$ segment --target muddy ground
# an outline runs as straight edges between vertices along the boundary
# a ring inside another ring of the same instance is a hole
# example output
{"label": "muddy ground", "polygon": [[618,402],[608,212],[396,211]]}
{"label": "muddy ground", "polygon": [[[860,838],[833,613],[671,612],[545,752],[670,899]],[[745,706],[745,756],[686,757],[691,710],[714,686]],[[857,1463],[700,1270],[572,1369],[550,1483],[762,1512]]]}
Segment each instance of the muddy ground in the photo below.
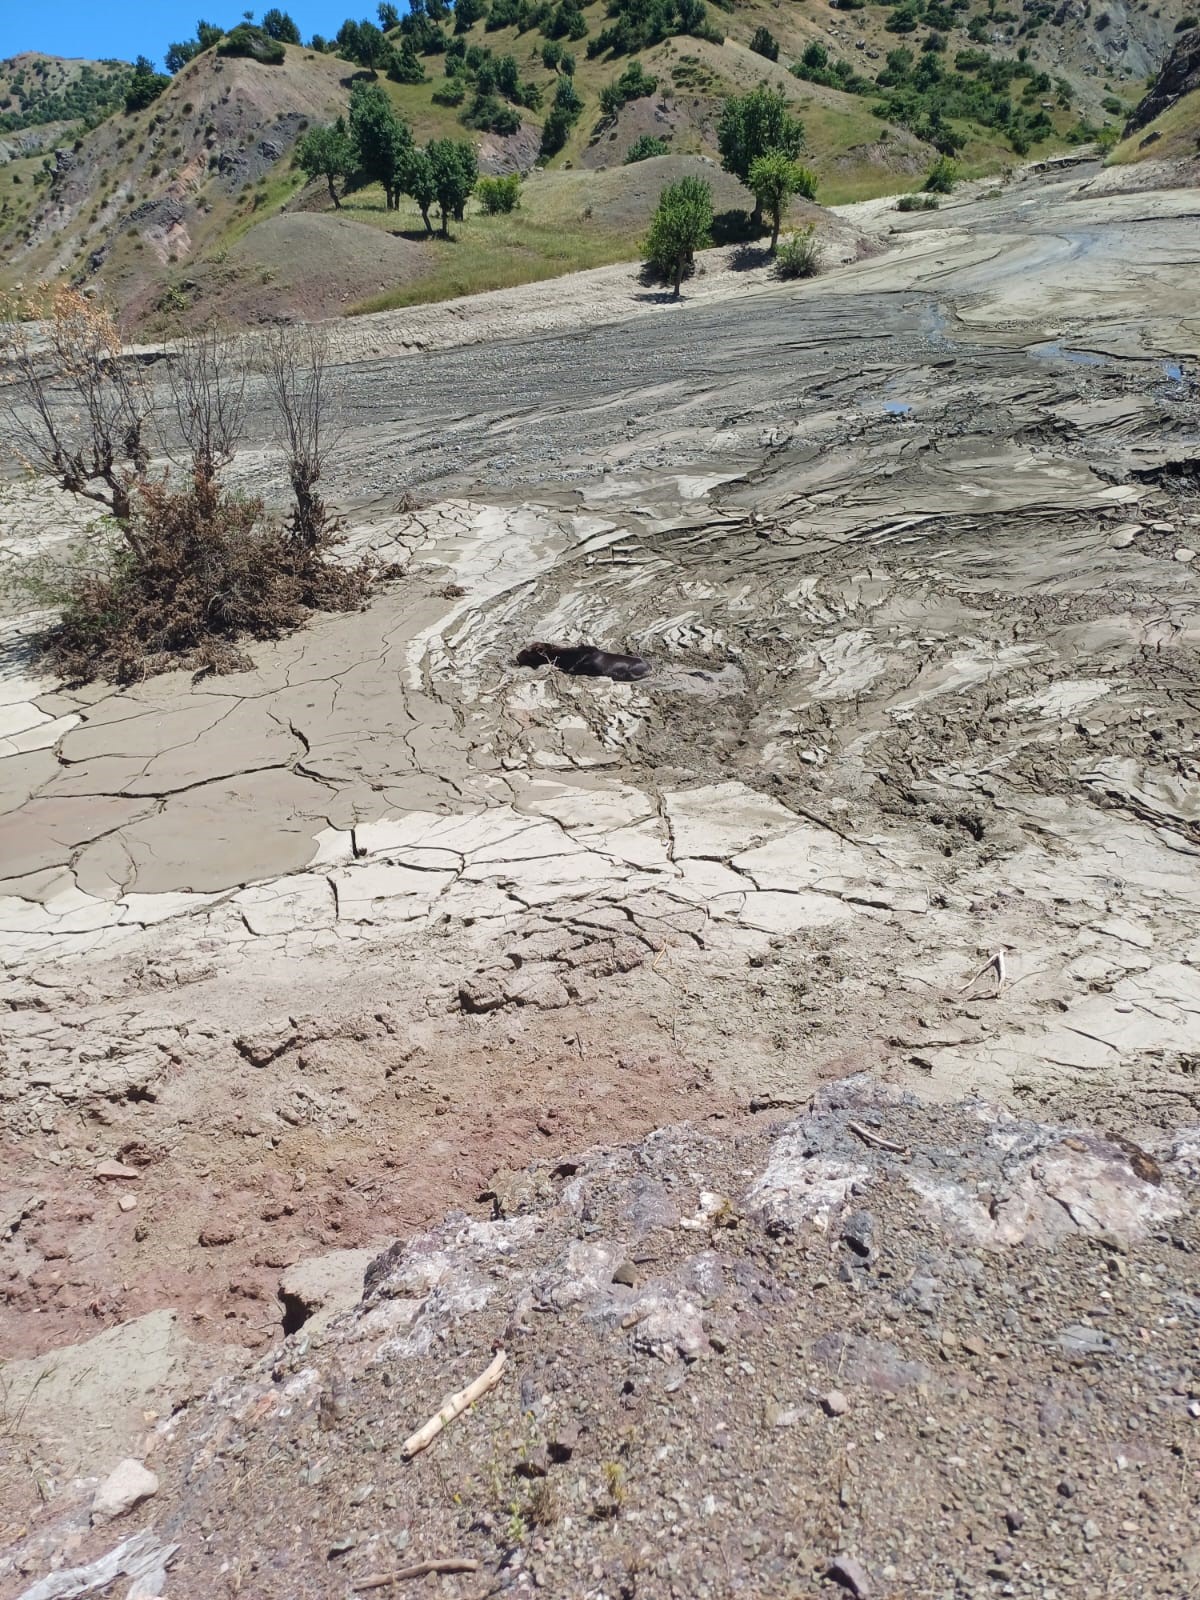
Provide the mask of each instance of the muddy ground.
{"label": "muddy ground", "polygon": [[[252,674],[67,692],[28,676],[25,617],[10,620],[1,712],[0,928],[5,962],[0,1354],[28,1361],[168,1307],[180,1353],[164,1389],[176,1398],[205,1382],[217,1350],[272,1348],[289,1313],[277,1290],[289,1267],[328,1251],[379,1249],[458,1206],[485,1217],[495,1173],[687,1119],[703,1131],[751,1129],[857,1072],[938,1102],[979,1094],[1031,1116],[1081,1120],[1153,1149],[1199,1120],[1195,1041],[1200,982],[1196,551],[1200,546],[1195,190],[1128,191],[1086,169],[1023,180],[915,220],[855,207],[840,222],[866,236],[862,260],[795,287],[723,260],[677,307],[653,303],[623,268],[530,292],[502,343],[506,304],[362,320],[340,334],[342,438],[334,484],[353,534],[406,567],[369,610],[256,649]],[[32,1499],[128,1450],[162,1399],[125,1386],[129,1417],[106,1436],[47,1425],[31,1443],[29,1408],[9,1407],[4,1501],[14,1537]],[[531,638],[583,639],[648,655],[654,675],[631,686],[516,668],[513,657]],[[22,488],[6,501],[10,545],[20,551],[46,540]],[[264,437],[241,460],[244,481],[271,491],[275,469]]]}

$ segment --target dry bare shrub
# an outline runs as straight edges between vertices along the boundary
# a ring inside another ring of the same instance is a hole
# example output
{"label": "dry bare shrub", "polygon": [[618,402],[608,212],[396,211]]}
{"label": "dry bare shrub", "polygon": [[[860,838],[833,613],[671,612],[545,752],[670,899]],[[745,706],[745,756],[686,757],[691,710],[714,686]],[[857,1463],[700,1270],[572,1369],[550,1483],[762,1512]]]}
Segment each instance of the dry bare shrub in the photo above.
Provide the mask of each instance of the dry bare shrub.
{"label": "dry bare shrub", "polygon": [[314,549],[329,543],[341,526],[331,517],[318,489],[333,442],[330,428],[329,339],[327,329],[317,326],[276,327],[266,337],[264,347],[266,382],[275,407],[277,441],[284,454],[293,495],[293,513],[288,527],[297,539]]}
{"label": "dry bare shrub", "polygon": [[111,312],[72,289],[60,288],[51,299],[44,346],[35,338],[33,323],[9,317],[0,328],[0,347],[15,381],[5,388],[2,420],[8,441],[21,461],[32,471],[47,474],[72,493],[106,506],[119,523],[129,519],[136,490],[149,462],[147,436],[150,405],[140,368],[123,359],[118,328]]}
{"label": "dry bare shrub", "polygon": [[221,335],[214,327],[187,334],[180,342],[167,367],[178,429],[189,454],[192,476],[198,481],[214,483],[220,471],[233,461],[245,431],[247,368],[241,343]]}
{"label": "dry bare shrub", "polygon": [[284,527],[269,517],[261,499],[231,493],[219,480],[244,436],[248,363],[244,347],[210,331],[191,335],[174,352],[169,378],[175,421],[187,453],[187,482],[150,474],[145,439],[155,416],[138,368],[124,358],[112,315],[70,290],[56,295],[45,347],[15,322],[5,329],[14,381],[6,389],[3,410],[9,440],[30,467],[52,476],[63,488],[107,506],[110,516],[69,566],[24,572],[21,585],[41,603],[59,607],[62,619],[42,640],[49,665],[74,682],[101,676],[123,683],[174,667],[226,672],[249,666],[238,640],[276,638],[300,626],[313,610],[347,610],[362,607],[377,580],[391,571],[372,557],[342,565],[328,558],[339,531],[317,490],[328,451],[327,343],[317,337],[273,340],[269,345],[268,385],[279,409],[281,435],[294,497],[294,512]]}

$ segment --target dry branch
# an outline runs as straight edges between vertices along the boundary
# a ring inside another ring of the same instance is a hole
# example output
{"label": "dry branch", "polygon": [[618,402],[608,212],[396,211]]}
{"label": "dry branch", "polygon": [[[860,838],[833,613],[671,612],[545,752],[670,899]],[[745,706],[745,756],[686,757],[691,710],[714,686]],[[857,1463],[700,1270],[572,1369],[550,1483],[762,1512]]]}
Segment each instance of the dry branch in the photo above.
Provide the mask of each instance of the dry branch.
{"label": "dry branch", "polygon": [[497,1384],[505,1367],[507,1356],[505,1350],[499,1350],[487,1370],[463,1389],[446,1397],[436,1415],[408,1438],[402,1446],[401,1454],[404,1459],[410,1459],[430,1445],[449,1423]]}
{"label": "dry branch", "polygon": [[904,1146],[875,1133],[868,1128],[856,1122],[848,1122],[847,1127],[866,1143],[899,1154],[903,1154],[905,1150]]}
{"label": "dry branch", "polygon": [[990,971],[994,971],[996,978],[996,995],[1000,995],[1006,980],[1006,964],[1003,950],[999,950],[993,954],[963,988],[959,993],[966,993],[970,990]]}
{"label": "dry branch", "polygon": [[479,1569],[479,1561],[469,1558],[446,1558],[426,1560],[392,1572],[373,1575],[357,1582],[355,1587],[361,1590],[371,1590],[422,1577],[428,1574],[474,1572]]}

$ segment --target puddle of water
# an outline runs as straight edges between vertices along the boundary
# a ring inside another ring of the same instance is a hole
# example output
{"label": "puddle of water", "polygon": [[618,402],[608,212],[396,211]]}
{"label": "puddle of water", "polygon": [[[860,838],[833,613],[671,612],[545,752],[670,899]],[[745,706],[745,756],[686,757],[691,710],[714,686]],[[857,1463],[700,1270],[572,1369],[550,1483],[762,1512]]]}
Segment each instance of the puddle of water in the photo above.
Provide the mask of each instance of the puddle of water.
{"label": "puddle of water", "polygon": [[883,408],[886,414],[894,416],[902,416],[911,414],[913,408],[911,404],[905,402],[891,401],[886,401]]}
{"label": "puddle of water", "polygon": [[1178,383],[1183,380],[1183,373],[1181,364],[1173,361],[1165,361],[1163,364],[1163,370],[1167,378]]}
{"label": "puddle of water", "polygon": [[1049,341],[1029,346],[1026,352],[1035,359],[1061,360],[1070,364],[1089,367],[1096,367],[1108,364],[1107,359],[1093,352],[1069,348],[1056,341]]}

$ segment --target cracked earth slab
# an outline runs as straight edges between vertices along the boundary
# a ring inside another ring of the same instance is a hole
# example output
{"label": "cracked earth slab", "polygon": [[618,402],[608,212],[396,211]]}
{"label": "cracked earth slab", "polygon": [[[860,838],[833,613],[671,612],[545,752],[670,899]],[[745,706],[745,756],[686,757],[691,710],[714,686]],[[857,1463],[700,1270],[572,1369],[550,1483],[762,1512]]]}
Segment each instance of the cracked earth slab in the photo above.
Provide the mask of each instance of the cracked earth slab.
{"label": "cracked earth slab", "polygon": [[[495,1170],[562,1141],[636,1136],[677,1116],[730,1118],[863,1069],[939,1101],[981,1091],[1008,1105],[1087,1113],[1148,1139],[1195,1113],[1195,1014],[1200,1002],[1195,575],[1177,553],[1200,543],[1200,506],[1184,464],[1198,454],[1194,342],[1186,271],[1162,262],[1187,203],[1179,192],[1106,198],[1058,184],[955,210],[898,252],[805,287],[695,304],[635,326],[341,368],[347,434],[339,467],[355,548],[375,548],[407,569],[367,610],[255,649],[254,671],[200,682],[169,674],[126,691],[65,689],[32,676],[20,644],[35,618],[6,624],[0,716],[0,949],[10,975],[4,1017],[0,1352],[28,1358],[169,1304],[192,1341],[262,1345],[278,1330],[280,1275],[311,1254],[380,1246],[479,1194]],[[634,686],[513,667],[520,646],[538,637],[582,638],[648,655],[655,673]],[[1036,303],[1032,257],[1054,263],[1065,226],[1112,288],[1093,327],[1053,274]],[[1154,244],[1158,271],[1120,291],[1128,253]],[[428,477],[423,510],[393,510],[416,460]],[[244,464],[255,485],[272,469],[262,450]],[[96,1176],[113,1159],[135,1177]]]}

